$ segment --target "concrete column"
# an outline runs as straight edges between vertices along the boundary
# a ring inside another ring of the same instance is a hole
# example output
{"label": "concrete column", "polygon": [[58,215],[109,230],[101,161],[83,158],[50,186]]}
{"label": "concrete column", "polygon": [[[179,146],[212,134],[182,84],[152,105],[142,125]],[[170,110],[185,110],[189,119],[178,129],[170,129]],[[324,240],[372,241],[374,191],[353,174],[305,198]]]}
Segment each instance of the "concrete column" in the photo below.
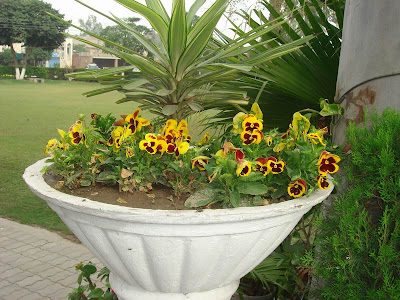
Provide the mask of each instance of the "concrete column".
{"label": "concrete column", "polygon": [[364,114],[364,107],[374,106],[380,111],[389,106],[400,110],[400,5],[400,0],[347,0],[345,12],[343,35],[336,96],[335,101],[343,106],[345,110],[344,116],[335,127],[334,138],[335,143],[343,144],[345,140],[345,131],[350,120],[358,123],[362,122]]}
{"label": "concrete column", "polygon": [[114,67],[118,67],[118,59],[115,59],[114,62]]}

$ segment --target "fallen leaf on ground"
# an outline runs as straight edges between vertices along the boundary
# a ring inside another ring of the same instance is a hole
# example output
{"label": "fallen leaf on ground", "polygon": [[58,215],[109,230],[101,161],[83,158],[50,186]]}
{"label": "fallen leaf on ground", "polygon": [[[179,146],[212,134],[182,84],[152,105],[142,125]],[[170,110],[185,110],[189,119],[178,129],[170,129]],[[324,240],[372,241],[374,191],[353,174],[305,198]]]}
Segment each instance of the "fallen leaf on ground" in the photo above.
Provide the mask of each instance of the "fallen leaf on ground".
{"label": "fallen leaf on ground", "polygon": [[121,178],[125,178],[123,179],[130,177],[133,173],[133,171],[129,170],[123,168],[121,172]]}
{"label": "fallen leaf on ground", "polygon": [[122,204],[127,204],[127,201],[122,198],[118,198],[116,201]]}

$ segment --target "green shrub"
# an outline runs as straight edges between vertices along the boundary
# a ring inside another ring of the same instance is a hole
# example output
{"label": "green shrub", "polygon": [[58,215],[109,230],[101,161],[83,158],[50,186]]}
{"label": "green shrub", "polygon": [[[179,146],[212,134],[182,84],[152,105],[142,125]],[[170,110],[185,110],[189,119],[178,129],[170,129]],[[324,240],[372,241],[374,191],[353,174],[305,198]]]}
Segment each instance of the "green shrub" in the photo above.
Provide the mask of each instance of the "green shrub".
{"label": "green shrub", "polygon": [[323,286],[319,292],[319,298],[326,299],[399,299],[400,291],[400,153],[400,113],[388,108],[380,117],[376,112],[370,114],[364,124],[358,127],[354,124],[350,124],[347,133],[348,142],[352,144],[352,150],[346,167],[348,190],[336,200],[333,206],[333,211],[328,213],[328,218],[321,223],[322,232],[318,237],[321,261],[316,263],[317,274],[324,282]]}
{"label": "green shrub", "polygon": [[[55,80],[67,80],[66,75],[67,73],[83,71],[86,69],[78,69],[58,68],[36,67],[31,66],[27,66],[26,73],[27,78],[32,76],[40,78]],[[0,77],[15,77],[15,66],[0,66]]]}
{"label": "green shrub", "polygon": [[26,76],[29,77],[35,77],[47,79],[49,78],[49,68],[43,67],[39,67],[27,66],[26,71]]}
{"label": "green shrub", "polygon": [[15,75],[15,68],[12,66],[0,66],[0,76],[5,77],[9,77],[10,75],[13,76]]}

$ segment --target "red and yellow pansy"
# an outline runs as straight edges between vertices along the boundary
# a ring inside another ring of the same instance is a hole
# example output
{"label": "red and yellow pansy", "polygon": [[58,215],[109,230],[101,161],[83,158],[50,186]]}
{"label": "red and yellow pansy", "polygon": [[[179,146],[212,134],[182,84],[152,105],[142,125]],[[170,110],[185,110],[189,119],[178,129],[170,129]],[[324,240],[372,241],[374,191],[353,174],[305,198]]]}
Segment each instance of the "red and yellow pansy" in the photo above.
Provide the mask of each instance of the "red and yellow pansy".
{"label": "red and yellow pansy", "polygon": [[263,115],[261,110],[257,103],[253,103],[251,110],[252,114],[246,114],[240,111],[233,119],[233,132],[240,135],[242,142],[243,140],[243,145],[259,144],[263,140],[263,135],[262,131],[263,127],[262,119]]}
{"label": "red and yellow pansy", "polygon": [[138,108],[131,114],[125,115],[121,115],[122,119],[114,123],[114,126],[124,126],[127,128],[128,132],[129,135],[133,135],[137,132],[140,132],[142,129],[142,127],[149,126],[151,122],[139,116],[140,112],[140,109]]}
{"label": "red and yellow pansy", "polygon": [[318,186],[320,189],[325,190],[330,188],[330,184],[328,180],[327,181],[327,176],[325,175],[319,175],[317,178]]}
{"label": "red and yellow pansy", "polygon": [[318,163],[318,169],[320,174],[324,174],[325,175],[328,173],[332,174],[338,172],[339,168],[338,164],[341,160],[339,156],[332,154],[326,151],[323,151],[320,156]]}
{"label": "red and yellow pansy", "polygon": [[236,174],[238,177],[240,176],[244,177],[249,175],[251,172],[252,166],[251,162],[248,161],[243,158],[245,158],[245,154],[241,150],[237,149],[235,152],[235,160],[237,161],[237,165]]}
{"label": "red and yellow pansy", "polygon": [[192,168],[193,169],[197,167],[201,170],[205,170],[205,165],[208,164],[208,163],[211,158],[210,158],[206,156],[198,156],[191,160]]}
{"label": "red and yellow pansy", "polygon": [[84,143],[86,139],[82,125],[82,121],[78,120],[69,128],[69,136],[73,145],[77,145],[81,143]]}
{"label": "red and yellow pansy", "polygon": [[267,158],[257,158],[256,161],[257,162],[256,167],[256,171],[257,171],[261,172],[264,176],[268,175],[270,173],[274,174],[278,174],[282,173],[284,169],[285,163],[284,161],[278,161],[275,157],[271,156]]}
{"label": "red and yellow pansy", "polygon": [[124,140],[128,138],[130,136],[131,132],[127,127],[118,126],[112,131],[111,136],[107,142],[108,147],[109,146],[112,146],[115,152],[118,152]]}
{"label": "red and yellow pansy", "polygon": [[146,134],[146,135],[144,140],[140,141],[139,146],[140,150],[143,150],[148,152],[148,153],[153,155],[157,153],[158,140],[156,135],[155,135],[151,133]]}
{"label": "red and yellow pansy", "polygon": [[298,179],[298,180],[290,182],[287,190],[289,195],[293,197],[294,198],[298,198],[304,195],[307,190],[307,186],[306,182],[302,179]]}

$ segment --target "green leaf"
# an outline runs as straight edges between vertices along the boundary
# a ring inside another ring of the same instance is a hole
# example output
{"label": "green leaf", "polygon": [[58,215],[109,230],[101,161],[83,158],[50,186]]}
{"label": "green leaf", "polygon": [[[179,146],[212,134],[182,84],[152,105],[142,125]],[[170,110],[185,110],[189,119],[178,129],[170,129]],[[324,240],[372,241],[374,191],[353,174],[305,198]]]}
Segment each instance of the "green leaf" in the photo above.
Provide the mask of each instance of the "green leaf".
{"label": "green leaf", "polygon": [[171,62],[172,68],[173,73],[175,73],[178,61],[186,46],[187,37],[186,18],[185,4],[185,0],[177,0],[172,15],[168,33],[168,50]]}
{"label": "green leaf", "polygon": [[160,15],[151,9],[143,5],[136,1],[132,0],[114,0],[131,10],[141,15],[147,19],[155,31],[157,31],[163,44],[167,49],[168,43],[168,28],[167,24]]}
{"label": "green leaf", "polygon": [[159,15],[162,17],[166,24],[169,24],[170,20],[170,19],[165,9],[160,0],[146,0],[146,2],[147,6],[157,13]]}
{"label": "green leaf", "polygon": [[267,193],[268,191],[268,187],[264,184],[257,182],[243,182],[238,185],[238,189],[239,193],[251,195],[262,195]]}
{"label": "green leaf", "polygon": [[101,288],[97,288],[93,290],[89,293],[88,298],[89,299],[94,299],[98,298],[102,296],[104,292],[103,291]]}
{"label": "green leaf", "polygon": [[253,67],[252,65],[246,64],[242,64],[234,63],[236,64],[220,63],[216,63],[208,65],[211,66],[217,66],[224,67],[230,69],[235,69],[237,70],[249,72]]}
{"label": "green leaf", "polygon": [[186,18],[187,18],[187,31],[189,32],[192,26],[193,20],[197,12],[203,5],[206,1],[207,0],[195,0],[195,1],[190,8]]}
{"label": "green leaf", "polygon": [[217,24],[223,13],[223,11],[216,15],[207,23],[208,24],[201,29],[197,35],[193,37],[191,42],[187,46],[178,63],[177,70],[177,77],[179,78],[183,76],[187,69],[198,57],[204,50],[208,43]]}
{"label": "green leaf", "polygon": [[162,113],[165,115],[169,116],[173,114],[177,111],[178,107],[178,105],[167,105],[162,108]]}
{"label": "green leaf", "polygon": [[68,178],[69,179],[65,182],[65,186],[66,184],[67,186],[71,183],[83,173],[82,171],[78,171]]}
{"label": "green leaf", "polygon": [[135,89],[149,82],[147,79],[138,79],[133,81],[132,81],[127,84],[123,85],[122,85],[124,89],[130,90],[131,89]]}
{"label": "green leaf", "polygon": [[212,19],[213,21],[214,16],[217,15],[221,14],[221,12],[224,12],[229,2],[229,0],[216,0],[212,6],[204,13],[196,23],[188,35],[188,43],[190,44],[196,37],[206,26]]}
{"label": "green leaf", "polygon": [[229,194],[229,200],[233,207],[238,207],[240,203],[240,196],[239,192],[235,191],[231,191]]}
{"label": "green leaf", "polygon": [[203,110],[203,108],[199,103],[193,102],[186,102],[187,105],[194,111],[198,112]]}
{"label": "green leaf", "polygon": [[164,65],[168,65],[168,60],[166,56],[160,51],[158,47],[157,47],[148,39],[141,34],[136,31],[130,26],[127,24],[121,19],[112,14],[110,14],[114,17],[113,21],[130,32],[147,50],[155,55]]}
{"label": "green leaf", "polygon": [[92,183],[90,179],[83,179],[82,181],[81,179],[80,185],[86,187],[91,186]]}
{"label": "green leaf", "polygon": [[121,86],[119,85],[115,86],[106,88],[102,88],[98,89],[83,93],[82,95],[86,97],[90,97],[106,93],[116,90],[121,89]]}
{"label": "green leaf", "polygon": [[322,116],[330,116],[339,115],[343,114],[343,108],[341,105],[337,104],[329,104],[327,100],[325,99],[321,99],[320,101],[320,105],[321,109],[320,114]]}
{"label": "green leaf", "polygon": [[87,275],[91,275],[95,273],[96,273],[97,269],[94,265],[88,264],[84,266],[81,269],[82,273],[83,272]]}

